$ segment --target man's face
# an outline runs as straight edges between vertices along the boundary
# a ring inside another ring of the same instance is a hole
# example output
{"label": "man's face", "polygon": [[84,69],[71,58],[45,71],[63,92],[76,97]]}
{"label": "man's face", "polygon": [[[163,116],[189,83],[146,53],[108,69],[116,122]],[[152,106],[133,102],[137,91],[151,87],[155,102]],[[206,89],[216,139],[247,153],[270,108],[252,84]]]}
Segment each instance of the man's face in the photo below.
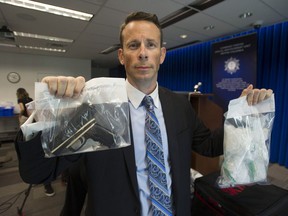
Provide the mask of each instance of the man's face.
{"label": "man's face", "polygon": [[130,83],[135,87],[146,94],[151,93],[155,89],[156,85],[158,71],[160,64],[162,64],[165,58],[166,50],[163,46],[161,49],[160,35],[160,31],[154,23],[146,21],[133,21],[128,24],[124,29],[122,33],[123,39],[123,48],[119,49],[118,53],[118,57],[121,64],[125,66],[127,78]]}

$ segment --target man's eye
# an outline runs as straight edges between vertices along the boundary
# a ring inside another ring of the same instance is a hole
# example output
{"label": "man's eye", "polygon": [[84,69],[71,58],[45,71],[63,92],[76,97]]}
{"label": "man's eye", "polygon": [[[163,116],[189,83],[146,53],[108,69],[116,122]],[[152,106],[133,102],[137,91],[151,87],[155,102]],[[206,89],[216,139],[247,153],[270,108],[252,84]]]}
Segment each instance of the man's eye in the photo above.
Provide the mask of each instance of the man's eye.
{"label": "man's eye", "polygon": [[154,43],[148,43],[148,47],[151,48],[155,48],[156,46],[156,44]]}
{"label": "man's eye", "polygon": [[133,43],[134,44],[129,44],[128,48],[129,46],[129,49],[136,49],[138,47],[137,44]]}

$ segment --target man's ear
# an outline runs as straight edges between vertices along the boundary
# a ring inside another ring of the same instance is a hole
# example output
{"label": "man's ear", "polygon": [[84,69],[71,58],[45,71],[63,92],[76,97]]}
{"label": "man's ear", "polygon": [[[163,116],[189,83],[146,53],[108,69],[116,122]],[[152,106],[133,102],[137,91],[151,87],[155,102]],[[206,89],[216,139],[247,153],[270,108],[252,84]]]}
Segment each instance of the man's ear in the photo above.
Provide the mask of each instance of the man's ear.
{"label": "man's ear", "polygon": [[120,48],[118,50],[118,58],[121,65],[124,65],[124,61],[123,50],[124,49]]}
{"label": "man's ear", "polygon": [[166,56],[166,48],[165,47],[161,47],[161,52],[160,59],[160,63],[161,65],[164,61]]}

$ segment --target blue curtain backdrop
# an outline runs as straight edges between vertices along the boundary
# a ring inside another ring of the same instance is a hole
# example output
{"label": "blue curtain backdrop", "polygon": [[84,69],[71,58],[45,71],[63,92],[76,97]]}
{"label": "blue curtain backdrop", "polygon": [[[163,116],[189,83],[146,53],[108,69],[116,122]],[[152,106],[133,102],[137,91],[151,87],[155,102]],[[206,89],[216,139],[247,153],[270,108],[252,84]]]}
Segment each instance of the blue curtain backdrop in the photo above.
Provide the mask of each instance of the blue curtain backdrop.
{"label": "blue curtain backdrop", "polygon": [[198,83],[199,81],[203,83],[200,90],[206,93],[211,93],[212,89],[211,56],[211,42],[207,42],[192,46],[181,48],[176,50],[172,50],[167,52],[165,61],[160,67],[158,77],[158,81],[160,85],[168,88],[174,91],[194,91],[194,85]]}
{"label": "blue curtain backdrop", "polygon": [[212,43],[252,33],[256,31],[258,40],[257,82],[257,88],[272,88],[275,94],[276,108],[276,114],[272,136],[270,152],[270,162],[279,164],[288,167],[288,102],[286,94],[288,93],[288,21],[274,25],[260,28],[258,31],[254,30],[245,32],[219,39],[174,50],[168,51],[165,61],[161,66],[159,72],[158,81],[160,85],[175,91],[194,91],[194,85],[201,81],[203,84],[200,89],[202,93],[212,93],[212,78],[211,57]]}

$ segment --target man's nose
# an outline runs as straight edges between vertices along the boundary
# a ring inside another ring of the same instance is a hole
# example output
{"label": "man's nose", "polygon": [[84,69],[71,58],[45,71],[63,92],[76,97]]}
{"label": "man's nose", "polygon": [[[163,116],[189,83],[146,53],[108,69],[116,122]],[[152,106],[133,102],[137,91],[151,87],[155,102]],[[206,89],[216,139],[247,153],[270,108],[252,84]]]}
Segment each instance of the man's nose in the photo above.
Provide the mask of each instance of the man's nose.
{"label": "man's nose", "polygon": [[141,44],[139,54],[139,60],[143,61],[148,59],[147,51],[145,45]]}

